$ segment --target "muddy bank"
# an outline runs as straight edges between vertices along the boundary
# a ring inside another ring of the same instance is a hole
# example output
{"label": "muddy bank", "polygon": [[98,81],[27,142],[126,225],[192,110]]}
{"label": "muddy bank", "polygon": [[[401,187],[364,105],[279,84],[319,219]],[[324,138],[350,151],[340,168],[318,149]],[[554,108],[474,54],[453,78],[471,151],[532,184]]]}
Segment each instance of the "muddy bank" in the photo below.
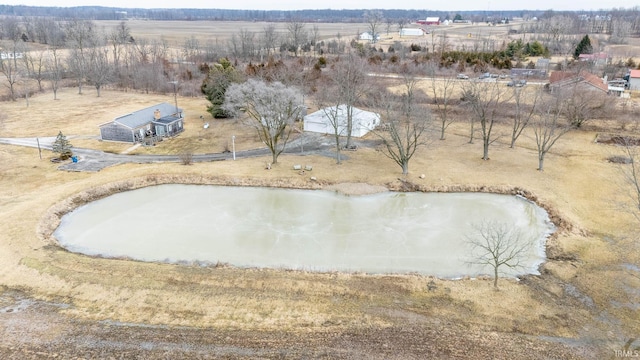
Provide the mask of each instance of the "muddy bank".
{"label": "muddy bank", "polygon": [[330,191],[334,191],[344,195],[366,195],[384,192],[389,191],[386,187],[364,183],[340,183],[326,186],[322,189]]}

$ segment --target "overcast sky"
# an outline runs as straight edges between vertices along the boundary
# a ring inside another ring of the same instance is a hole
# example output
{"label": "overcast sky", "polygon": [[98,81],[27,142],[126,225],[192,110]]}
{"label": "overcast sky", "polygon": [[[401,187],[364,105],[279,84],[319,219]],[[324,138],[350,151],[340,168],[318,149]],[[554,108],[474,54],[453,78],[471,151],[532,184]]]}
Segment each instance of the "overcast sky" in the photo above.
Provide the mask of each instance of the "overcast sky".
{"label": "overcast sky", "polygon": [[333,0],[316,1],[286,0],[191,0],[183,2],[171,0],[58,0],[54,2],[50,0],[0,0],[1,5],[62,6],[83,6],[94,5],[112,7],[137,8],[209,8],[232,9],[274,10],[325,9],[417,9],[458,11],[459,10],[519,10],[523,9],[538,10],[594,10],[616,8],[630,8],[640,6],[640,0],[592,0],[570,1],[547,0],[529,1],[499,0],[482,1],[474,0],[405,0],[400,2],[385,0],[359,0],[355,1]]}

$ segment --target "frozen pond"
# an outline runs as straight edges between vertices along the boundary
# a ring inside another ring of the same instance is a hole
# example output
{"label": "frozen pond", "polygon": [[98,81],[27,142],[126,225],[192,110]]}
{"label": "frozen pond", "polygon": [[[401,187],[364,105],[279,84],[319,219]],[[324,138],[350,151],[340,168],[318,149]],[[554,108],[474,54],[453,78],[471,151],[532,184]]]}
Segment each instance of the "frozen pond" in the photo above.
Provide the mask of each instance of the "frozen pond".
{"label": "frozen pond", "polygon": [[446,277],[472,276],[491,273],[490,269],[468,264],[470,251],[465,235],[477,233],[473,225],[489,219],[508,222],[532,238],[534,243],[525,260],[525,268],[508,274],[537,273],[537,267],[545,258],[545,238],[553,229],[546,212],[535,204],[515,196],[480,193],[400,193],[390,192],[364,196],[346,196],[327,191],[195,185],[160,185],[119,193],[83,206],[64,216],[54,235],[62,246],[73,252],[96,256],[130,258],[144,261],[226,263],[240,267],[262,267],[296,269],[316,271],[353,271],[377,273],[399,273],[414,272]]}

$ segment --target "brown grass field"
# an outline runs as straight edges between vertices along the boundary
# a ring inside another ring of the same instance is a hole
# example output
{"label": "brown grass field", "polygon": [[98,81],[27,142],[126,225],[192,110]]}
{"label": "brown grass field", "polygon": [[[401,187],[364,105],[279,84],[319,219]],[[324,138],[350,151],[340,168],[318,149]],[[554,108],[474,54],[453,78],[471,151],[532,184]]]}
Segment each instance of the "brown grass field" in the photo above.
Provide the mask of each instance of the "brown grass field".
{"label": "brown grass field", "polygon": [[[130,29],[134,38],[143,38],[149,40],[156,39],[163,39],[172,44],[181,43],[187,38],[195,38],[203,45],[209,42],[216,44],[222,44],[231,38],[232,34],[237,34],[242,30],[253,32],[257,34],[261,33],[267,25],[274,24],[277,33],[284,36],[287,32],[287,23],[248,22],[234,21],[161,21],[129,20],[125,23]],[[338,34],[344,38],[351,38],[366,30],[367,25],[363,23],[318,23],[306,25],[307,30],[310,31],[314,25],[318,27],[318,35],[321,40],[336,37]],[[118,26],[122,21],[110,21],[105,20],[95,22],[100,27],[108,31]]]}
{"label": "brown grass field", "polygon": [[[0,206],[3,218],[0,228],[0,353],[12,358],[106,358],[117,355],[133,358],[329,358],[384,359],[452,358],[597,359],[612,358],[627,342],[640,336],[639,297],[640,275],[631,265],[640,263],[638,224],[623,208],[630,208],[619,166],[606,161],[618,149],[593,142],[599,132],[619,131],[617,121],[599,121],[564,136],[547,156],[544,173],[537,171],[537,153],[530,132],[520,139],[516,149],[509,149],[506,136],[491,147],[489,161],[481,161],[482,145],[467,143],[467,122],[459,118],[444,141],[434,141],[412,159],[407,180],[423,191],[481,191],[510,192],[515,188],[522,189],[554,215],[561,229],[548,243],[548,261],[540,267],[542,275],[500,280],[500,291],[494,291],[490,279],[445,280],[421,275],[374,275],[358,273],[317,273],[271,269],[239,269],[228,266],[207,267],[97,258],[71,253],[57,246],[51,235],[59,220],[59,215],[92,198],[121,189],[170,182],[318,188],[341,183],[365,183],[401,190],[400,168],[372,147],[352,152],[341,166],[329,157],[309,156],[303,162],[312,164],[315,181],[290,169],[300,156],[283,155],[271,171],[263,170],[268,157],[183,165],[175,163],[117,165],[95,173],[65,172],[49,161],[50,152],[39,158],[37,149],[0,145]],[[62,130],[76,147],[96,148],[117,153],[127,151],[129,145],[99,142],[97,125],[123,114],[173,97],[106,90],[99,99],[89,88],[82,96],[66,88],[55,102],[51,94],[41,94],[30,99],[28,108],[24,101],[3,103],[1,137],[54,136]],[[205,117],[212,127],[203,130],[200,115],[206,115],[204,98],[177,98],[187,115],[184,134],[151,148],[137,148],[134,153],[178,153],[188,148],[198,153],[223,151],[232,134],[237,136],[237,150],[256,148],[260,142],[235,120],[216,121]],[[497,131],[507,134],[508,128],[502,124]]]}

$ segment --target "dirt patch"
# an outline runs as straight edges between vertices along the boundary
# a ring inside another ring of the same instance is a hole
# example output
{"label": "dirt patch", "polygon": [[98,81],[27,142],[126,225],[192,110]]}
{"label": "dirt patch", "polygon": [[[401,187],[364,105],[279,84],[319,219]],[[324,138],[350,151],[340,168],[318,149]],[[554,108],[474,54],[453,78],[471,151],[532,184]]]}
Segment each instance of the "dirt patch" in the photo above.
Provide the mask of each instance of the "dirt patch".
{"label": "dirt patch", "polygon": [[596,139],[596,143],[613,145],[630,146],[640,146],[640,138],[631,136],[624,135],[598,134]]}

